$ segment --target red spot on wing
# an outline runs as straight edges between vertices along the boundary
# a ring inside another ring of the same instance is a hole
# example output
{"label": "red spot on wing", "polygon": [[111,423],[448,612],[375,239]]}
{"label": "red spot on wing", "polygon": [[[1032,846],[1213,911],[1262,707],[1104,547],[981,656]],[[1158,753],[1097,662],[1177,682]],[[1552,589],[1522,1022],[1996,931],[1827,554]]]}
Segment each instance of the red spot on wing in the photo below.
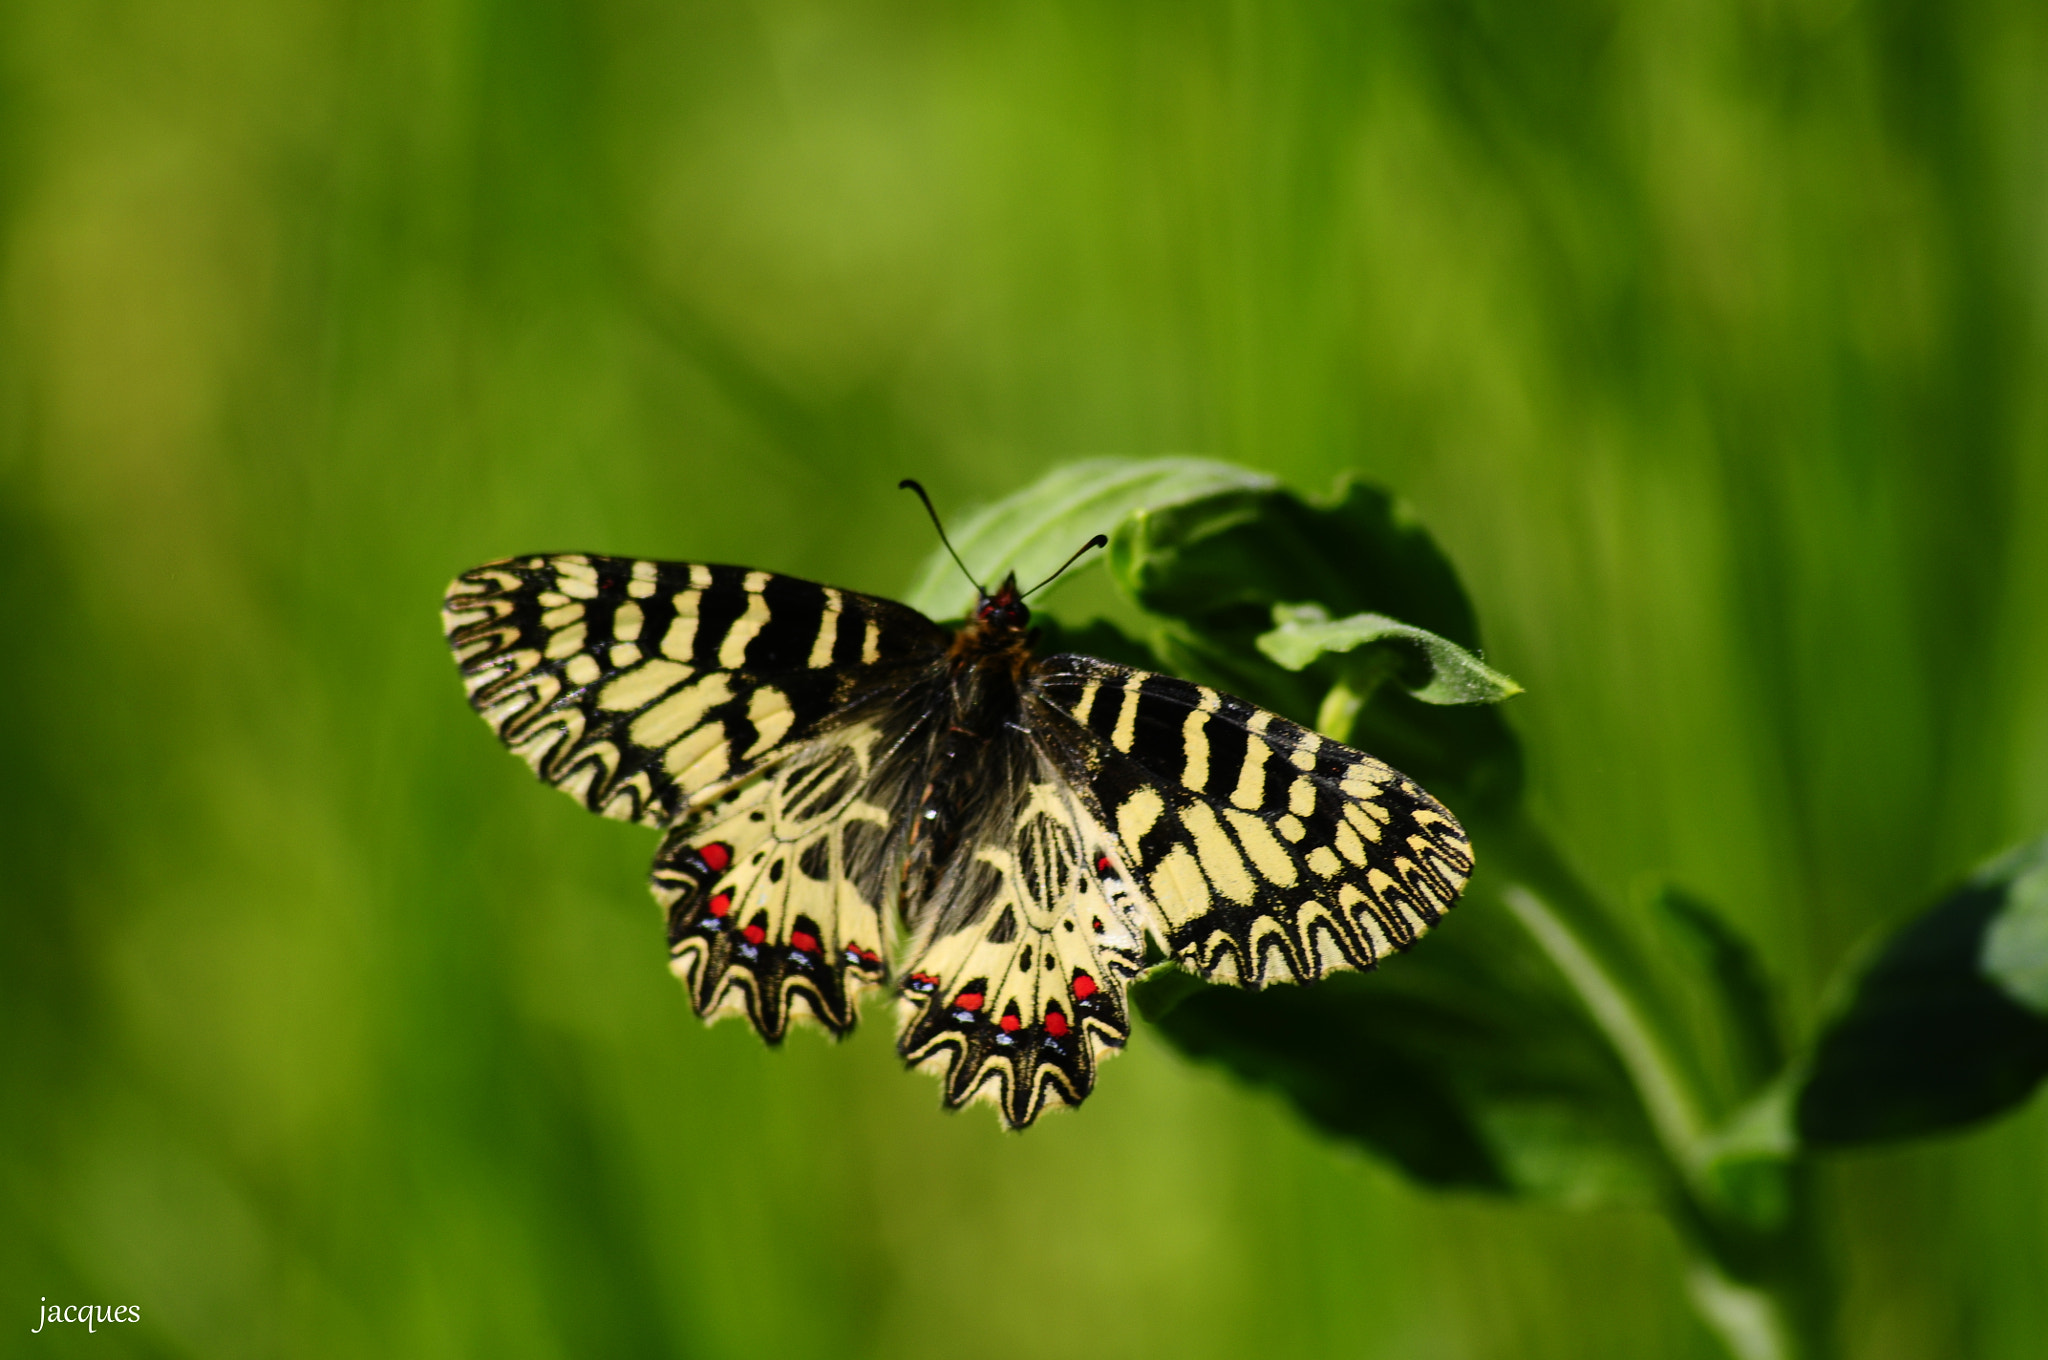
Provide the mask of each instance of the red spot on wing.
{"label": "red spot on wing", "polygon": [[1113,866],[1111,861],[1106,855],[1098,856],[1096,864],[1097,872],[1104,873],[1108,873],[1112,871]]}
{"label": "red spot on wing", "polygon": [[731,893],[721,893],[712,897],[707,907],[709,914],[715,917],[722,918],[729,914],[731,907]]}
{"label": "red spot on wing", "polygon": [[1064,1037],[1069,1031],[1069,1025],[1063,1013],[1056,1009],[1050,1009],[1046,1015],[1043,1023],[1047,1033],[1054,1037]]}
{"label": "red spot on wing", "polygon": [[963,992],[956,999],[954,1004],[957,1009],[973,1012],[977,1011],[983,1006],[985,998],[983,994],[978,992]]}
{"label": "red spot on wing", "polygon": [[809,932],[800,931],[793,931],[790,937],[790,943],[793,948],[805,953],[818,953],[819,943],[816,937]]}
{"label": "red spot on wing", "polygon": [[906,977],[904,985],[909,989],[924,992],[933,991],[939,984],[939,980],[936,976],[920,972],[915,972]]}
{"label": "red spot on wing", "polygon": [[764,941],[766,932],[759,924],[749,924],[743,928],[742,934],[749,943],[759,945]]}
{"label": "red spot on wing", "polygon": [[727,844],[714,842],[701,847],[697,852],[698,856],[706,866],[715,872],[721,872],[731,864],[731,849]]}
{"label": "red spot on wing", "polygon": [[1074,978],[1072,985],[1072,991],[1077,1000],[1084,1000],[1093,995],[1099,990],[1098,985],[1092,977],[1085,973],[1077,973]]}
{"label": "red spot on wing", "polygon": [[1092,928],[1095,933],[1104,933],[1105,929],[1104,924],[1099,916],[1092,918]]}
{"label": "red spot on wing", "polygon": [[1013,1033],[1022,1025],[1017,1013],[1006,1013],[999,1019],[999,1026],[1005,1033]]}

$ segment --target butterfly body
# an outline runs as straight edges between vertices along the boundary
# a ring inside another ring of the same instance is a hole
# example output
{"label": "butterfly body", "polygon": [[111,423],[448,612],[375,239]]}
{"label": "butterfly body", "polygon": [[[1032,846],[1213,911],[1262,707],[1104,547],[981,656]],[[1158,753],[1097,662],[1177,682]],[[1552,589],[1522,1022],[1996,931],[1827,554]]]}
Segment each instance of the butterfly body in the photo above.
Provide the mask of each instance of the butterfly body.
{"label": "butterfly body", "polygon": [[1011,1126],[1028,1125],[1047,1104],[1078,1104],[1093,1087],[1096,1063],[1129,1036],[1125,986],[1143,967],[1146,936],[1203,976],[1253,987],[1365,966],[1410,943],[1451,905],[1471,868],[1469,847],[1451,814],[1398,772],[1271,713],[1206,687],[1081,656],[1034,657],[1027,608],[1010,577],[955,631],[893,602],[745,568],[567,555],[510,559],[467,571],[450,586],[444,619],[475,708],[539,774],[595,811],[664,829],[651,884],[667,915],[672,964],[700,1014],[742,1013],[772,1043],[799,1017],[842,1035],[853,1026],[861,992],[894,983],[904,1059],[941,1072],[949,1105],[990,1097]]}
{"label": "butterfly body", "polygon": [[909,694],[905,709],[931,712],[931,736],[920,808],[910,827],[911,864],[906,879],[928,885],[940,877],[957,852],[963,830],[986,816],[989,801],[1016,784],[1019,746],[1008,738],[1022,729],[1023,688],[1031,661],[1028,608],[1021,601],[1012,575],[993,597],[984,598],[970,621],[958,630],[939,667],[930,668],[921,693]]}

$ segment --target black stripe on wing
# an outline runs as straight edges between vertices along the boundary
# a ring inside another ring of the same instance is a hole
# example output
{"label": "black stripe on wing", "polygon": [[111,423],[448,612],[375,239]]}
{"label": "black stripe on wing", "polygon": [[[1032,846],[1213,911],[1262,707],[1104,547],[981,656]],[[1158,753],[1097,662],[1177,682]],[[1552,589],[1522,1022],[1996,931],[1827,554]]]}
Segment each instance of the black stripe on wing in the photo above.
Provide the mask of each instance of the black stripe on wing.
{"label": "black stripe on wing", "polygon": [[827,729],[837,717],[908,670],[928,666],[941,655],[950,636],[912,609],[885,600],[747,568],[580,555],[511,558],[465,571],[448,587],[443,620],[475,709],[545,779],[606,816],[664,826],[699,796],[743,777],[773,753]]}
{"label": "black stripe on wing", "polygon": [[[1472,869],[1470,846],[1452,815],[1412,781],[1371,757],[1227,694],[1188,682],[1081,657],[1060,656],[1042,663],[1034,674],[1034,693],[1067,720],[1067,740],[1049,739],[1046,744],[1090,793],[1117,839],[1138,893],[1147,900],[1174,955],[1207,977],[1250,985],[1319,978],[1335,967],[1369,968],[1388,952],[1407,948],[1453,905]],[[1041,724],[1051,738],[1056,718]]]}

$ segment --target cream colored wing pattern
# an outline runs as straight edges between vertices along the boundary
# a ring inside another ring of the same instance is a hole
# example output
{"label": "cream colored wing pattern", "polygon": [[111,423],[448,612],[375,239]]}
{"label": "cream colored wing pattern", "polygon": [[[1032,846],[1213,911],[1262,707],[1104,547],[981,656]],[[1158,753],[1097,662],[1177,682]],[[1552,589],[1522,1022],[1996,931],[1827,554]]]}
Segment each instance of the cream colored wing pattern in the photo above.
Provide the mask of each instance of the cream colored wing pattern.
{"label": "cream colored wing pattern", "polygon": [[1079,1105],[1093,1087],[1098,1061],[1122,1046],[1130,1031],[1125,985],[1141,966],[1143,943],[1140,919],[1123,885],[1113,841],[1051,767],[1021,791],[1005,835],[982,837],[932,894],[944,906],[925,927],[901,981],[901,1053],[908,1063],[940,1072],[948,1106],[989,1099],[1010,1127],[1026,1127],[1049,1104]]}
{"label": "cream colored wing pattern", "polygon": [[[1454,904],[1473,867],[1469,842],[1451,813],[1412,781],[1374,758],[1232,696],[1197,684],[1084,657],[1058,655],[1036,668],[1034,692],[1053,711],[1036,725],[1113,832],[1118,856],[1174,958],[1208,979],[1248,986],[1318,979],[1336,968],[1371,968],[1389,953],[1407,948]],[[1063,745],[1055,737],[1062,718],[1072,739]]]}
{"label": "cream colored wing pattern", "polygon": [[793,1019],[812,1018],[836,1035],[854,1027],[859,991],[884,980],[891,941],[888,929],[901,859],[900,815],[871,786],[879,728],[860,722],[796,750],[680,822],[663,841],[652,875],[653,891],[667,912],[673,971],[686,983],[695,1009],[707,1018],[743,1012],[769,1042],[779,1042]]}
{"label": "cream colored wing pattern", "polygon": [[474,707],[503,741],[544,779],[603,815],[663,828],[701,799],[746,777],[783,750],[823,731],[863,698],[941,657],[951,636],[903,605],[772,573],[736,567],[575,554],[508,559],[471,569],[451,582],[443,604],[444,625]]}

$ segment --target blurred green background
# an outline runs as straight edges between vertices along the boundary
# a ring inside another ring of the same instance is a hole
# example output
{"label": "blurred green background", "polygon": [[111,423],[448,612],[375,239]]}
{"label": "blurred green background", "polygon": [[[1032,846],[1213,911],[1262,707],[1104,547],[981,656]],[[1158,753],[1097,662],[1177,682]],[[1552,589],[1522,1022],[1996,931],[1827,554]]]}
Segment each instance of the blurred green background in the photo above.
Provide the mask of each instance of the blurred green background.
{"label": "blurred green background", "polygon": [[[892,594],[931,542],[898,477],[919,475],[956,515],[1078,455],[1195,452],[1263,466],[1313,490],[1350,466],[1408,497],[1459,562],[1516,698],[1539,813],[1595,884],[1625,902],[1670,879],[1713,897],[1760,940],[1802,1026],[1846,953],[1989,853],[2048,826],[2048,15],[2025,0],[1422,0],[1361,4],[595,2],[27,4],[0,9],[0,548],[12,624],[0,684],[2,1320],[8,1352],[221,1356],[1012,1356],[1711,1357],[1663,1220],[1426,1195],[1141,1032],[1084,1110],[1006,1137],[985,1110],[943,1117],[932,1081],[898,1071],[882,1015],[839,1050],[808,1033],[772,1054],[740,1026],[702,1027],[669,976],[644,876],[654,836],[587,816],[531,779],[466,709],[435,618],[442,583],[483,558],[552,548],[736,561]],[[2048,1334],[2048,1114],[2041,1104],[1967,1137],[1830,1161],[1820,1187],[1850,1354],[2035,1358]],[[142,1325],[27,1338],[42,1300],[140,1305]]]}

